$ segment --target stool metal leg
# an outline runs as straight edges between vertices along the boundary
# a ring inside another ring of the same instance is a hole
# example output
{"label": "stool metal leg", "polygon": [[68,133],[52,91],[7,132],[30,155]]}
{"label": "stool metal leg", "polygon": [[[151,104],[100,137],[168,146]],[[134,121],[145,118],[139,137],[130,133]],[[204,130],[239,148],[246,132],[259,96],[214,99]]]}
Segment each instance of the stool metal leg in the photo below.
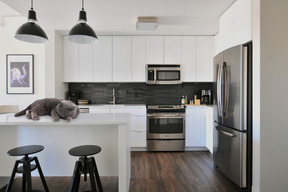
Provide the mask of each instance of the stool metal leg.
{"label": "stool metal leg", "polygon": [[78,171],[76,179],[75,192],[78,192],[79,191],[80,181],[81,177],[81,173],[79,172]]}
{"label": "stool metal leg", "polygon": [[99,190],[99,192],[103,192],[102,186],[99,174],[97,167],[96,162],[94,157],[91,157],[93,165],[93,168],[95,169],[93,169],[95,173],[97,183]]}
{"label": "stool metal leg", "polygon": [[[27,184],[27,190],[28,192],[32,192],[32,187],[31,174],[31,170],[30,159],[25,159],[23,163],[23,173],[25,173],[26,177],[25,175],[26,180],[25,178],[26,181],[25,181]],[[21,189],[24,190],[25,192],[25,189]]]}
{"label": "stool metal leg", "polygon": [[93,157],[91,157],[92,162],[93,166],[94,169],[93,169],[95,172],[96,179],[99,191],[99,192],[103,192],[103,190],[100,178],[96,164],[95,158]]}
{"label": "stool metal leg", "polygon": [[69,192],[73,192],[78,191],[79,187],[80,177],[81,177],[80,173],[80,169],[81,163],[80,161],[77,161],[75,164],[73,175],[70,187]]}
{"label": "stool metal leg", "polygon": [[11,190],[14,179],[18,166],[20,162],[20,160],[16,160],[12,173],[7,187],[6,190],[6,192],[10,192]]}
{"label": "stool metal leg", "polygon": [[25,192],[26,190],[26,175],[27,174],[23,173],[22,178],[22,192]]}
{"label": "stool metal leg", "polygon": [[49,190],[43,174],[40,164],[37,157],[33,157],[33,160],[35,160],[36,166],[38,170],[42,183],[45,190],[45,192],[49,192]]}
{"label": "stool metal leg", "polygon": [[89,170],[90,180],[92,192],[96,192],[96,187],[94,175],[93,167],[92,160],[90,159],[88,164]]}

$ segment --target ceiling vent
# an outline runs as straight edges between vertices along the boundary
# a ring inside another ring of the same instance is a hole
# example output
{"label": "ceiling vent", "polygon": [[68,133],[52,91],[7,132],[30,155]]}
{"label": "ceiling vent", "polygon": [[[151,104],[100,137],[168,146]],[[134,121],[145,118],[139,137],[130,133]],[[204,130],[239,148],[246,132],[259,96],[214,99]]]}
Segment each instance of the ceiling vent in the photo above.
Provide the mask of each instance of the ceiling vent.
{"label": "ceiling vent", "polygon": [[136,24],[136,30],[143,31],[152,31],[156,30],[156,29],[158,25],[158,21],[157,17],[138,17],[138,20]]}

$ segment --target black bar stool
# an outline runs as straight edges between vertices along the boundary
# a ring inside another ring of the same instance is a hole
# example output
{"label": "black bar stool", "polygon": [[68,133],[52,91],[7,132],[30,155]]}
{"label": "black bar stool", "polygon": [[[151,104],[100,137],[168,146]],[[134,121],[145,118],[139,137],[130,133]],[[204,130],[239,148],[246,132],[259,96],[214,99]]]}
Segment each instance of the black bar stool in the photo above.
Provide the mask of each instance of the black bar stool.
{"label": "black bar stool", "polygon": [[[15,148],[8,151],[8,155],[13,156],[25,156],[19,160],[16,160],[9,183],[6,189],[6,192],[10,192],[11,190],[14,179],[16,173],[21,173],[23,174],[22,179],[22,192],[26,192],[26,183],[28,192],[32,192],[31,172],[35,170],[36,169],[38,169],[39,174],[45,190],[46,192],[50,192],[47,185],[41,168],[37,157],[29,157],[30,154],[38,153],[44,149],[44,147],[40,145],[27,145],[29,146],[24,146]],[[19,164],[23,164],[23,166],[18,167]],[[32,161],[35,161],[35,164],[31,164]]]}
{"label": "black bar stool", "polygon": [[[103,192],[103,191],[95,159],[90,155],[95,155],[101,151],[101,147],[94,145],[85,145],[81,146],[75,147],[69,150],[69,154],[73,156],[77,156],[81,158],[76,162],[70,187],[69,192],[78,192],[80,182],[81,174],[84,174],[84,180],[86,183],[87,179],[87,173],[89,173],[92,192],[96,192],[96,185],[94,176],[96,177],[96,181],[98,186],[98,190],[101,192]],[[87,157],[87,156],[91,156],[92,157]]]}

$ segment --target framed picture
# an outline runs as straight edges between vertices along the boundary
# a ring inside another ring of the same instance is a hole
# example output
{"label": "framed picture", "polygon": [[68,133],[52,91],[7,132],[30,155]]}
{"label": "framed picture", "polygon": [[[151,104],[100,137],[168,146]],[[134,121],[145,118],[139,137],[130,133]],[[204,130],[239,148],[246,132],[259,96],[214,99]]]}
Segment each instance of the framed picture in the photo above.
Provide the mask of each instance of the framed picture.
{"label": "framed picture", "polygon": [[34,92],[34,55],[32,54],[7,54],[6,57],[6,90],[7,94],[33,94]]}

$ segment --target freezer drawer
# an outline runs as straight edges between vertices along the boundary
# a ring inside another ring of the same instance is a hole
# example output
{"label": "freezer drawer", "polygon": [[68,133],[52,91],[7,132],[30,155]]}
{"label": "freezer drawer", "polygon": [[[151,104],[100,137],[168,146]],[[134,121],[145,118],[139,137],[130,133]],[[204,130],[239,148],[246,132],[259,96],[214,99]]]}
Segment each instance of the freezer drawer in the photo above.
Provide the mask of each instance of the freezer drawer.
{"label": "freezer drawer", "polygon": [[238,186],[242,188],[246,188],[247,184],[247,134],[233,130],[227,127],[221,125],[215,122],[214,121],[213,138],[213,158],[215,166],[225,175],[238,185]]}

